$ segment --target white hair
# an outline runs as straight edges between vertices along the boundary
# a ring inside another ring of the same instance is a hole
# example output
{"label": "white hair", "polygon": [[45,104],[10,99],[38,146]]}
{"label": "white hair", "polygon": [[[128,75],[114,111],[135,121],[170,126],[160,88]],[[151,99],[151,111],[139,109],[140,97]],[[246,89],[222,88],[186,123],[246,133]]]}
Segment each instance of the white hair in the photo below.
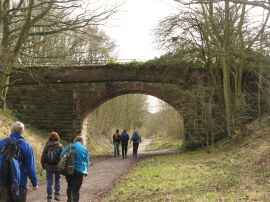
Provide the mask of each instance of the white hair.
{"label": "white hair", "polygon": [[82,145],[84,141],[83,142],[83,137],[81,136],[77,136],[74,138],[74,142],[80,142]]}
{"label": "white hair", "polygon": [[24,124],[18,121],[16,121],[12,126],[11,131],[12,133],[16,133],[21,134],[23,133],[25,128]]}

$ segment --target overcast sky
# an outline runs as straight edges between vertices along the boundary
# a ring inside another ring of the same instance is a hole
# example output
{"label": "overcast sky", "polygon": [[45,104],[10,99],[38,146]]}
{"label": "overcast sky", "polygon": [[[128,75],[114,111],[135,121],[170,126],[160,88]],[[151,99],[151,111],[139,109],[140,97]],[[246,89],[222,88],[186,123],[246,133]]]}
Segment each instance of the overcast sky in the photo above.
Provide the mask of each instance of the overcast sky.
{"label": "overcast sky", "polygon": [[142,60],[142,61],[154,58],[156,56],[160,56],[162,52],[155,50],[153,42],[153,35],[152,31],[158,23],[158,21],[163,19],[167,16],[172,13],[176,6],[176,3],[172,0],[126,0],[119,13],[115,14],[113,18],[109,22],[109,27],[104,28],[105,32],[115,41],[117,45],[118,59],[127,60]]}
{"label": "overcast sky", "polygon": [[[155,49],[153,42],[153,30],[157,25],[159,21],[163,19],[167,16],[173,13],[175,9],[177,4],[172,0],[125,0],[124,6],[121,6],[120,12],[114,15],[112,19],[108,21],[107,27],[103,28],[106,33],[111,39],[115,40],[117,46],[117,50],[119,62],[127,62],[131,60],[144,61],[160,56],[163,52]],[[148,96],[149,107],[149,111],[153,113],[159,111],[159,105],[156,97]]]}

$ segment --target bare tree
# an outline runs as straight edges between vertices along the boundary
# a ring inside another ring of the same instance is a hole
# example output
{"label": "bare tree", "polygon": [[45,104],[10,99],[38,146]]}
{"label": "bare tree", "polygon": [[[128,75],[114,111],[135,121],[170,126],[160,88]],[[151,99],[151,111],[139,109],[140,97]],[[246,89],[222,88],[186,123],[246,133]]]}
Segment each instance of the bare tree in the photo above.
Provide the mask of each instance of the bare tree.
{"label": "bare tree", "polygon": [[[269,0],[228,0],[226,1],[231,2],[237,4],[242,4],[252,6],[260,7],[267,10],[270,10],[270,4]],[[206,4],[211,2],[215,3],[224,2],[224,0],[173,0],[180,3],[181,3],[185,5],[204,4],[206,3]]]}
{"label": "bare tree", "polygon": [[[182,7],[186,5],[183,10],[181,16],[192,16],[193,20],[186,20],[184,25],[183,21],[176,20],[170,20],[164,32],[175,34],[170,43],[179,48],[193,47],[200,48],[202,54],[207,68],[222,66],[223,76],[222,84],[223,90],[223,94],[227,126],[227,130],[230,136],[235,129],[240,129],[244,124],[245,118],[244,114],[245,98],[243,91],[242,82],[243,72],[246,66],[250,50],[257,48],[257,44],[262,33],[264,33],[269,17],[269,12],[265,12],[265,16],[254,16],[253,11],[254,7],[247,7],[247,4],[242,4],[241,1],[237,2],[227,0],[219,1],[212,0],[206,1],[194,1],[176,0],[181,3]],[[185,41],[187,45],[181,47],[178,43],[178,37],[181,45]],[[266,1],[263,5],[267,5]],[[187,28],[191,28],[190,32]],[[180,32],[175,32],[180,29]],[[161,29],[165,27],[160,26]],[[166,36],[170,36],[168,33]],[[255,23],[259,21],[260,23]]]}
{"label": "bare tree", "polygon": [[111,7],[102,6],[101,4],[97,7],[93,4],[86,5],[86,3],[76,0],[66,0],[62,1],[52,0],[47,1],[41,0],[37,1],[31,0],[22,0],[18,1],[2,0],[0,7],[0,38],[1,42],[0,47],[0,81],[1,103],[1,107],[5,107],[5,101],[9,83],[10,76],[13,72],[15,63],[18,61],[18,55],[24,44],[30,37],[39,36],[46,36],[58,33],[70,31],[76,32],[76,31],[89,26],[98,25],[102,23],[116,12],[119,6],[118,4]]}
{"label": "bare tree", "polygon": [[[81,30],[77,30],[77,32],[68,31],[63,33],[57,33],[53,35],[47,36],[40,36],[30,37],[28,41],[24,45],[18,55],[19,58],[23,64],[32,65],[36,64],[57,65],[66,65],[103,64],[107,61],[111,60],[115,60],[116,56],[114,52],[116,46],[114,42],[101,30],[96,26],[84,28]],[[44,40],[47,43],[43,43]]]}

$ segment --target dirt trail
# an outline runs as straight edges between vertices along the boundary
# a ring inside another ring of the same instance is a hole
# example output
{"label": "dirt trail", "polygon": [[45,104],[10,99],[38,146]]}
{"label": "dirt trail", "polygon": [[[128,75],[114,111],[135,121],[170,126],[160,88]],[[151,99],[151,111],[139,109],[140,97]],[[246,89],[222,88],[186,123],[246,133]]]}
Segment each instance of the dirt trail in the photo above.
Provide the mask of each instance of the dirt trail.
{"label": "dirt trail", "polygon": [[[151,143],[151,139],[146,139],[139,145],[138,158],[132,158],[132,148],[129,148],[128,154],[128,158],[122,160],[122,157],[110,157],[102,159],[96,160],[95,159],[91,160],[91,164],[88,176],[84,178],[83,184],[80,191],[80,202],[96,202],[101,200],[100,198],[106,193],[108,192],[121,176],[129,171],[136,163],[139,159],[144,158],[163,153],[167,153],[174,152],[171,150],[164,150],[156,152],[149,152],[145,151],[146,146]],[[46,195],[46,181],[42,181],[44,182],[40,182],[39,189],[35,191],[29,190],[27,197],[27,201],[36,202],[47,202]],[[61,193],[62,201],[66,201],[66,182],[65,177],[61,177]]]}

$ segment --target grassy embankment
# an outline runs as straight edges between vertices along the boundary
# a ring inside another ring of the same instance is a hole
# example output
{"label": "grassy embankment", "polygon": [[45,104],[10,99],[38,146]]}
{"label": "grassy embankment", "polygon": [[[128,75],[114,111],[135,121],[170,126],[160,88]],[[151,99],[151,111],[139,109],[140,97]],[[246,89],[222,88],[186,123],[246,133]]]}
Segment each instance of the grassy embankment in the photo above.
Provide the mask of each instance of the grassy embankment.
{"label": "grassy embankment", "polygon": [[156,137],[158,138],[154,138],[154,139],[151,143],[147,148],[148,151],[152,151],[166,149],[170,148],[175,149],[181,149],[182,145],[182,141],[178,139],[175,139],[178,137]]}
{"label": "grassy embankment", "polygon": [[[37,170],[39,174],[42,174],[42,169],[40,164],[40,160],[43,149],[48,137],[48,135],[46,132],[38,130],[33,127],[29,125],[25,124],[25,131],[22,135],[32,144],[36,160]],[[4,138],[9,136],[10,134],[11,127],[14,122],[17,121],[11,114],[11,112],[4,112],[0,109],[0,139]]]}
{"label": "grassy embankment", "polygon": [[109,139],[104,135],[99,135],[99,136],[92,134],[89,135],[88,141],[88,145],[89,151],[92,157],[97,156],[104,156],[113,155],[113,146]]}
{"label": "grassy embankment", "polygon": [[269,133],[270,129],[269,125],[270,121],[270,117],[266,117],[261,124],[255,122],[248,126],[249,135],[241,140],[237,139],[221,143],[213,152],[209,153],[202,150],[191,152],[184,152],[142,160],[128,175],[124,177],[123,182],[116,187],[103,202],[114,201],[139,201],[143,202],[152,201],[158,201],[162,202],[167,201],[171,202],[176,201],[201,201],[205,202],[212,201],[270,201],[270,137]]}

